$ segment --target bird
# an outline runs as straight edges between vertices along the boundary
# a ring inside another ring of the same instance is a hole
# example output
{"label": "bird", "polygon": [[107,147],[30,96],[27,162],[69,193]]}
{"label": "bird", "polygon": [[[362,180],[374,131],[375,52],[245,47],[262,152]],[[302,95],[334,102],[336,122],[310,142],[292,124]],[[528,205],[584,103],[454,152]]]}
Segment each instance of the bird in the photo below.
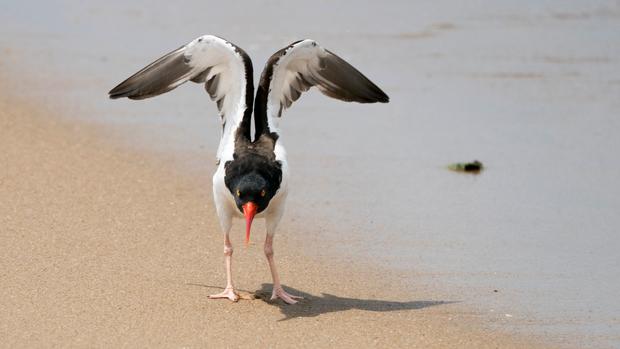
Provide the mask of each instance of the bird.
{"label": "bird", "polygon": [[245,244],[249,242],[252,222],[256,218],[264,218],[266,229],[264,251],[273,281],[271,300],[280,299],[288,304],[295,304],[301,297],[287,293],[282,286],[274,259],[274,235],[283,215],[288,191],[289,171],[286,152],[280,138],[279,120],[284,112],[308,90],[314,86],[325,96],[348,102],[371,103],[387,103],[390,99],[382,90],[349,63],[311,39],[296,41],[272,54],[264,66],[255,94],[252,62],[248,54],[238,46],[216,35],[203,35],[161,57],[128,78],[109,91],[109,99],[125,98],[136,100],[146,99],[168,92],[189,81],[203,85],[210,98],[216,102],[221,122],[221,136],[216,155],[217,168],[213,176],[213,197],[221,229],[224,235],[224,256],[227,283],[223,291],[208,297],[214,299],[228,299],[234,302],[239,301],[240,295],[232,280],[232,263],[233,247],[230,236],[233,219],[245,219]]}

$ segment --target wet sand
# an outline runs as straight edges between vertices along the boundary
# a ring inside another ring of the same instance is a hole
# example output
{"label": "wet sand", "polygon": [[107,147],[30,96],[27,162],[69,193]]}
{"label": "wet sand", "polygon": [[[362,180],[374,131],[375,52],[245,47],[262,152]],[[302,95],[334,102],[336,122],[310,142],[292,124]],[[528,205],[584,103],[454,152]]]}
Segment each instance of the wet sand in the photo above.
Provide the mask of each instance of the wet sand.
{"label": "wet sand", "polygon": [[[281,124],[293,174],[289,205],[276,243],[291,245],[291,255],[324,264],[331,259],[336,266],[354,265],[367,273],[366,264],[375,263],[415,293],[399,297],[392,286],[379,300],[459,301],[422,310],[453,310],[455,306],[495,329],[526,336],[534,334],[578,347],[620,347],[617,296],[620,292],[619,226],[620,186],[619,138],[620,46],[612,45],[620,32],[620,5],[616,0],[478,3],[396,1],[391,3],[321,2],[220,3],[216,10],[210,2],[190,1],[182,6],[168,2],[83,2],[65,0],[47,3],[17,2],[0,6],[0,81],[12,81],[7,90],[31,103],[45,104],[47,118],[67,117],[70,128],[90,122],[109,130],[88,139],[105,138],[114,151],[133,152],[143,163],[145,154],[157,152],[155,165],[192,180],[192,195],[202,193],[200,215],[211,215],[209,191],[214,150],[217,146],[219,125],[216,109],[199,86],[185,86],[160,97],[141,102],[106,99],[107,90],[154,58],[203,33],[221,34],[247,50],[254,62],[256,80],[266,59],[275,50],[303,37],[313,38],[354,64],[387,92],[392,100],[387,105],[341,104],[310,90],[288,113]],[[487,168],[478,177],[453,173],[444,167],[451,162],[481,159]],[[265,274],[240,286],[252,291],[268,279],[258,244],[255,258],[241,251],[237,253]],[[319,283],[313,291],[290,279],[296,268],[283,281],[315,296],[329,287]],[[210,242],[219,238],[218,230],[204,229],[200,238]],[[387,285],[380,270],[372,281]],[[219,257],[199,261],[218,267]],[[214,257],[222,251],[215,242]],[[223,282],[220,269],[213,275]],[[329,290],[340,297],[354,296]]]}
{"label": "wet sand", "polygon": [[[343,347],[498,348],[530,348],[540,346],[533,338],[523,339],[484,328],[481,314],[449,299],[437,298],[432,290],[420,285],[416,292],[404,286],[397,274],[360,264],[349,264],[341,258],[326,259],[310,258],[301,253],[303,245],[291,244],[285,232],[276,237],[276,256],[286,288],[306,298],[293,306],[265,300],[272,285],[260,242],[265,233],[256,228],[249,248],[237,247],[234,256],[234,270],[237,287],[257,295],[257,299],[234,304],[224,300],[209,300],[206,295],[218,291],[224,282],[222,239],[212,205],[209,172],[214,168],[207,164],[201,171],[204,176],[180,173],[172,158],[128,149],[111,140],[112,130],[98,125],[66,120],[58,109],[52,109],[2,93],[0,99],[0,198],[0,335],[2,347],[135,347],[139,346],[176,347],[226,346],[233,347],[332,347],[337,345]],[[241,241],[242,227],[237,223],[233,239]]]}

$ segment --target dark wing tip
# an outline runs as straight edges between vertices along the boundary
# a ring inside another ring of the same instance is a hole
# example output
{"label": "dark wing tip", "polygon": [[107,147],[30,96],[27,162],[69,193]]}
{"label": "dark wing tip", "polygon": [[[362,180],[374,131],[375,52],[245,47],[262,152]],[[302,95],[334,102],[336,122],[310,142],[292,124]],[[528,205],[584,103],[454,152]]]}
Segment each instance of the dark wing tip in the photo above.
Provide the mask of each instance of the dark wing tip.
{"label": "dark wing tip", "polygon": [[389,96],[383,92],[383,91],[379,89],[380,96],[378,98],[376,102],[383,103],[389,103]]}
{"label": "dark wing tip", "polygon": [[127,92],[120,89],[122,84],[117,86],[108,92],[108,95],[110,99],[117,99],[130,96],[129,95]]}
{"label": "dark wing tip", "polygon": [[367,81],[368,84],[364,86],[366,90],[364,97],[359,97],[362,99],[357,102],[364,103],[389,103],[389,96],[375,84],[372,81],[368,80]]}
{"label": "dark wing tip", "polygon": [[324,50],[329,54],[321,59],[322,69],[319,73],[322,79],[318,79],[319,87],[323,93],[331,97],[351,102],[352,101],[362,103],[385,103],[389,102],[389,97],[375,84],[357,69],[341,58],[329,50]]}
{"label": "dark wing tip", "polygon": [[179,48],[163,56],[131,76],[112,89],[108,93],[110,99],[116,99],[126,97],[133,99],[143,99],[156,96],[169,91],[175,88],[186,79],[192,78],[188,74],[192,68],[186,64],[183,52],[184,46]]}
{"label": "dark wing tip", "polygon": [[126,97],[130,99],[143,99],[149,96],[143,96],[137,88],[131,86],[127,86],[126,81],[113,88],[108,93],[110,99],[118,99]]}

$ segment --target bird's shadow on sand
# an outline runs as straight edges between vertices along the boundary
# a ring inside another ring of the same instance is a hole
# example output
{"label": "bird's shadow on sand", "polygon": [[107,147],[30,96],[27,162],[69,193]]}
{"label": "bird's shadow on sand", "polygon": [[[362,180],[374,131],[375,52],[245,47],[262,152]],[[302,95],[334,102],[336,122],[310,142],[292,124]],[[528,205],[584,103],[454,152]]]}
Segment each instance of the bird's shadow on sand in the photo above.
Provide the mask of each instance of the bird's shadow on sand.
{"label": "bird's shadow on sand", "polygon": [[341,297],[323,292],[320,296],[313,295],[290,287],[285,287],[286,291],[294,295],[304,297],[297,304],[291,305],[287,304],[280,300],[270,301],[272,284],[264,283],[261,288],[253,293],[255,297],[265,302],[278,307],[285,317],[277,321],[283,321],[300,317],[314,317],[328,313],[344,311],[354,309],[377,312],[384,312],[406,310],[416,310],[439,305],[457,303],[454,301],[436,301],[430,300],[402,301],[392,301],[369,299],[361,299]]}
{"label": "bird's shadow on sand", "polygon": [[[285,303],[281,300],[270,300],[273,284],[263,283],[261,289],[251,292],[243,290],[238,290],[241,294],[245,294],[250,299],[255,299],[260,300],[273,306],[277,306],[285,317],[277,321],[286,321],[294,318],[307,317],[315,317],[323,314],[350,310],[355,309],[377,312],[384,312],[408,310],[417,310],[429,307],[456,303],[459,301],[426,300],[404,301],[391,301],[371,299],[362,299],[341,297],[326,293],[321,293],[321,296],[314,295],[289,287],[284,287],[287,292],[294,295],[304,297],[296,304],[290,305]],[[222,287],[193,283],[187,283],[187,285],[218,289],[223,289]]]}

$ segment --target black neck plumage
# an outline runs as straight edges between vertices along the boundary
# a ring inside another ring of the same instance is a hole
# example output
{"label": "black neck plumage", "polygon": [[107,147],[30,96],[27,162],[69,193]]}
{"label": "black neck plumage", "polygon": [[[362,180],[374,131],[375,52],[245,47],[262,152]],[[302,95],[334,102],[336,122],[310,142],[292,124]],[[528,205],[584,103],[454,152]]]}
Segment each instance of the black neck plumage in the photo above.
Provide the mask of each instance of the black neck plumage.
{"label": "black neck plumage", "polygon": [[240,48],[236,48],[236,49],[242,57],[244,63],[246,84],[245,93],[245,102],[246,108],[244,111],[243,117],[238,129],[237,132],[248,140],[251,140],[251,128],[254,99],[253,67],[252,62],[249,56]]}

